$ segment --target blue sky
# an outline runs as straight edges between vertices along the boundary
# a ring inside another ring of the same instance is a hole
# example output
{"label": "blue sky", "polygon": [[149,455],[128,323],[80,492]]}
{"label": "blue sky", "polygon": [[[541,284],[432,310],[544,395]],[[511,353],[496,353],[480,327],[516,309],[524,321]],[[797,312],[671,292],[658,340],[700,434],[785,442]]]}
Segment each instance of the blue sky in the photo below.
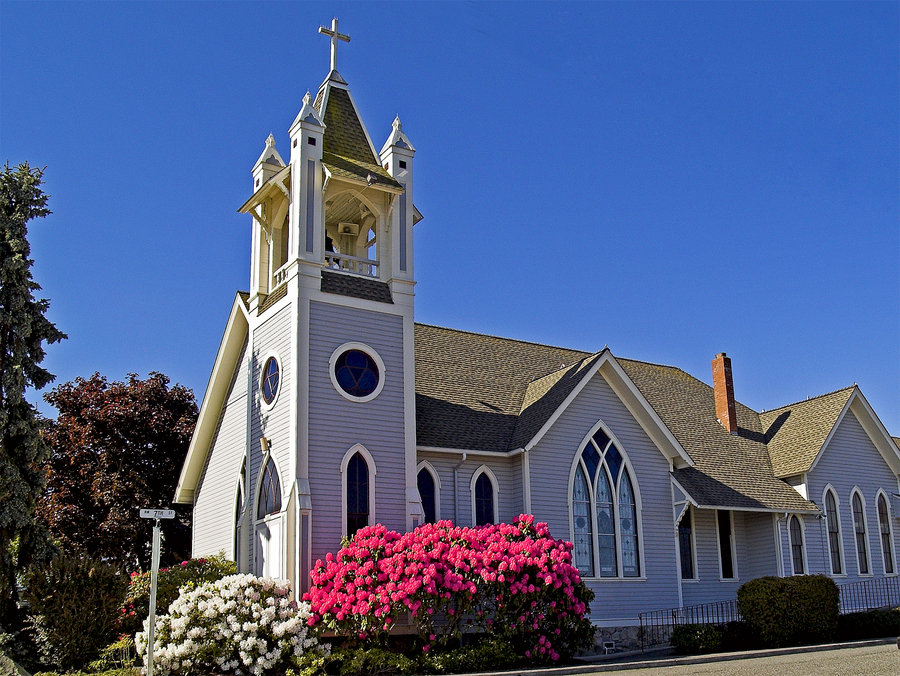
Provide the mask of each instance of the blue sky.
{"label": "blue sky", "polygon": [[336,15],[353,40],[339,49],[339,69],[350,85],[376,147],[387,137],[395,113],[417,149],[415,202],[426,218],[415,229],[418,321],[588,350],[609,346],[619,356],[676,365],[709,383],[711,357],[724,350],[733,358],[736,397],[760,410],[858,383],[890,432],[900,436],[900,86],[900,5],[896,3],[465,3],[11,2],[0,2],[0,153],[4,160],[44,166],[53,215],[31,227],[35,275],[51,305],[50,316],[70,339],[50,348],[46,364],[62,381],[99,371],[111,378],[157,370],[203,394],[235,290],[249,285],[250,219],[235,212],[251,192],[250,170],[270,131],[286,152],[287,131],[308,88],[314,93],[328,70],[328,40],[315,31]]}

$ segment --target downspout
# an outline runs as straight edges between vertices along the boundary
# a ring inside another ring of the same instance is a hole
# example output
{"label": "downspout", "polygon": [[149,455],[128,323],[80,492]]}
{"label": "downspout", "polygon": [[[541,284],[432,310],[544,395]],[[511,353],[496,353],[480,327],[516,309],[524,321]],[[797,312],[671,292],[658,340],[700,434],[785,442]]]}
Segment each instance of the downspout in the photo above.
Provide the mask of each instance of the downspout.
{"label": "downspout", "polygon": [[463,450],[459,463],[456,464],[453,469],[454,483],[454,524],[459,524],[458,494],[458,472],[463,463],[466,461],[467,453]]}

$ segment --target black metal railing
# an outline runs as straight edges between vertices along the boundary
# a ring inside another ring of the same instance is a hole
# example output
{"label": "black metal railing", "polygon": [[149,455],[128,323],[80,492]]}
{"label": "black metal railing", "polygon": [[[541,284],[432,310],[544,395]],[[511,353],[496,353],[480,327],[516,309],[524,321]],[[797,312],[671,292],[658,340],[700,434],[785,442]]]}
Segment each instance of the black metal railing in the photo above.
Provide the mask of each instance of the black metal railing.
{"label": "black metal railing", "polygon": [[641,645],[642,651],[648,648],[668,644],[674,627],[681,625],[696,624],[709,624],[722,625],[742,619],[735,599],[703,604],[638,613],[640,625]]}
{"label": "black metal railing", "polygon": [[[638,614],[641,631],[641,650],[668,644],[674,627],[689,624],[705,624],[722,625],[742,619],[736,599],[689,606],[644,612]],[[900,576],[879,577],[838,586],[840,597],[840,613],[844,614],[891,607],[900,607]]]}
{"label": "black metal railing", "polygon": [[841,614],[891,607],[900,607],[900,577],[881,577],[839,585]]}

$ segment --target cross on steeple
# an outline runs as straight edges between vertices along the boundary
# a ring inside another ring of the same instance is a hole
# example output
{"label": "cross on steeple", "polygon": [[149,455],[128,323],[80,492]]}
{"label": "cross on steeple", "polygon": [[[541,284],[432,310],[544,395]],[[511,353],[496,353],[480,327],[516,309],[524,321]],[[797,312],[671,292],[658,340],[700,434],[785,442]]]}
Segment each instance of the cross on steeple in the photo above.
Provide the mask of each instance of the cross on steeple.
{"label": "cross on steeple", "polygon": [[333,18],[330,30],[323,26],[319,27],[318,32],[330,37],[331,47],[331,62],[330,67],[331,71],[336,71],[337,45],[339,40],[349,42],[350,40],[350,36],[338,32],[338,22],[337,18]]}

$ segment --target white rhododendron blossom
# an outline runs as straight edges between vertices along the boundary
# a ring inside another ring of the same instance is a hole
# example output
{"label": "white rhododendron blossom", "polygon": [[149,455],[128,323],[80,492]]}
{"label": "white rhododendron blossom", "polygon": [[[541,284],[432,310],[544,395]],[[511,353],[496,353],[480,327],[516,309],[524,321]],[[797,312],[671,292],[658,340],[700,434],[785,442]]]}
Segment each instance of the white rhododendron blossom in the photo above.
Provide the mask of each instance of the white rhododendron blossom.
{"label": "white rhododendron blossom", "polygon": [[[286,664],[292,656],[299,656],[309,650],[321,650],[316,638],[309,632],[308,621],[311,615],[309,603],[297,603],[292,600],[288,581],[257,577],[247,574],[236,574],[182,592],[169,608],[169,614],[157,617],[154,644],[154,674],[207,674],[211,671],[226,673],[259,675]],[[144,630],[134,637],[137,651],[146,664],[148,622],[144,621]]]}

